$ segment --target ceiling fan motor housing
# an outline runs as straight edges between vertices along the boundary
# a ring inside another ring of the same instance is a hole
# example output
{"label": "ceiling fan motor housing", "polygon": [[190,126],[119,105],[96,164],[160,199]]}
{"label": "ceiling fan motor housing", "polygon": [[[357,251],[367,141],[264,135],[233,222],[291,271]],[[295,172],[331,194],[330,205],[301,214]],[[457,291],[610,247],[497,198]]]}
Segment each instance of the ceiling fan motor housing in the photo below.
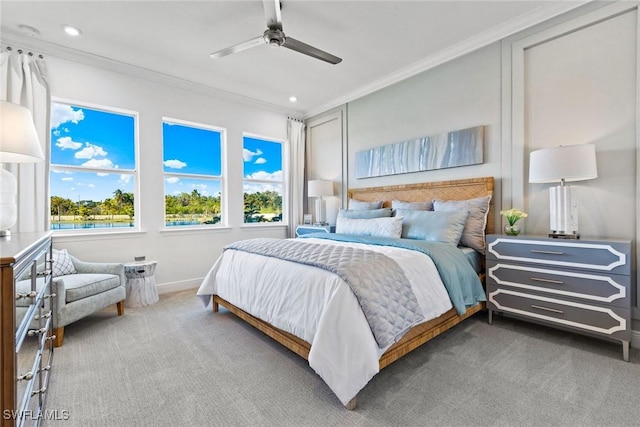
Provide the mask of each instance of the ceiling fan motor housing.
{"label": "ceiling fan motor housing", "polygon": [[269,28],[264,32],[263,37],[266,43],[271,46],[278,47],[283,45],[286,39],[283,31],[277,28]]}

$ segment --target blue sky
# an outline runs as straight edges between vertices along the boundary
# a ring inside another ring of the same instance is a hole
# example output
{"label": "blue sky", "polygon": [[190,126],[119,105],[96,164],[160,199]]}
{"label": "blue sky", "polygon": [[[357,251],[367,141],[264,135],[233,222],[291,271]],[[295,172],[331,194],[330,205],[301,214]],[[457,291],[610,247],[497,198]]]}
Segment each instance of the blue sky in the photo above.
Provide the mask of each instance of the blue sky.
{"label": "blue sky", "polygon": [[132,115],[116,114],[54,102],[52,106],[51,121],[51,163],[79,167],[93,167],[115,170],[113,174],[60,171],[52,170],[50,177],[51,195],[68,198],[74,201],[83,200],[100,201],[113,196],[113,192],[117,189],[127,192],[133,192],[133,175],[117,173],[118,169],[133,170],[135,166],[135,119]]}
{"label": "blue sky", "polygon": [[[70,166],[114,169],[114,173],[76,172],[52,170],[50,184],[52,196],[60,196],[74,201],[83,200],[101,201],[112,196],[116,189],[126,192],[134,192],[133,175],[118,173],[118,169],[125,170],[135,170],[135,116],[101,111],[83,107],[53,102],[51,118],[51,163]],[[215,130],[164,121],[163,125],[163,170],[168,173],[200,174],[218,176],[222,173],[222,154],[221,133]],[[282,181],[282,147],[280,143],[245,136],[243,143],[244,178],[268,181]],[[179,177],[166,177],[165,182],[165,194],[191,193],[194,188],[202,195],[217,196],[221,190],[219,180],[198,179]],[[245,182],[244,192],[272,190],[282,192],[282,186],[278,184]]]}

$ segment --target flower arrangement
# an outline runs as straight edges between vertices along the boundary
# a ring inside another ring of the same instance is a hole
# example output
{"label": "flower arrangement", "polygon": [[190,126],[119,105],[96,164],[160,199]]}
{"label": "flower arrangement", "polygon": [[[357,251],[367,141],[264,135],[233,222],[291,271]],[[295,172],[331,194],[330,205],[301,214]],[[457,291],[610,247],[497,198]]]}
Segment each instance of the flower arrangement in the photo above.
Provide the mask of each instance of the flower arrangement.
{"label": "flower arrangement", "polygon": [[500,212],[501,215],[505,216],[510,226],[514,226],[515,223],[522,218],[527,218],[528,214],[516,208],[512,208],[512,209],[501,211]]}

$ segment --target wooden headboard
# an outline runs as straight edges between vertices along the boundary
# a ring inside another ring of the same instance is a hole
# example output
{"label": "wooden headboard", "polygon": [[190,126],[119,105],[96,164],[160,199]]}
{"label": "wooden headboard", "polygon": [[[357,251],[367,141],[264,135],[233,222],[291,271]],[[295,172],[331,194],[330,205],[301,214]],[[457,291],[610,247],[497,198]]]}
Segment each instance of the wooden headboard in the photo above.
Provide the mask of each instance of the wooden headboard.
{"label": "wooden headboard", "polygon": [[494,203],[493,199],[494,181],[493,177],[478,178],[400,185],[352,189],[348,189],[348,198],[364,201],[384,201],[383,206],[390,207],[393,199],[410,202],[423,201],[429,201],[434,199],[451,200],[462,200],[492,195],[487,219],[486,234],[494,233]]}

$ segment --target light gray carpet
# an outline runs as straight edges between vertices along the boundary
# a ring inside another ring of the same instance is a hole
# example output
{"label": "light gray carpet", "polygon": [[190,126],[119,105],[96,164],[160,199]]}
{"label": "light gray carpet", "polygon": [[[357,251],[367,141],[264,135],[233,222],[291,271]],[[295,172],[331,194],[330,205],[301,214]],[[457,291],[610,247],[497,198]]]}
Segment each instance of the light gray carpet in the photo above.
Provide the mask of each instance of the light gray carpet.
{"label": "light gray carpet", "polygon": [[66,327],[64,347],[56,349],[47,405],[48,411],[68,411],[69,421],[45,421],[44,426],[390,426],[592,426],[640,425],[640,351],[632,349],[630,363],[622,361],[620,345],[498,316],[490,326],[481,312],[380,372],[359,394],[357,410],[348,412],[309,366],[307,362],[227,312],[212,313],[210,306],[205,309],[193,290],[162,296],[157,305],[127,310],[125,316],[118,317],[112,308]]}

